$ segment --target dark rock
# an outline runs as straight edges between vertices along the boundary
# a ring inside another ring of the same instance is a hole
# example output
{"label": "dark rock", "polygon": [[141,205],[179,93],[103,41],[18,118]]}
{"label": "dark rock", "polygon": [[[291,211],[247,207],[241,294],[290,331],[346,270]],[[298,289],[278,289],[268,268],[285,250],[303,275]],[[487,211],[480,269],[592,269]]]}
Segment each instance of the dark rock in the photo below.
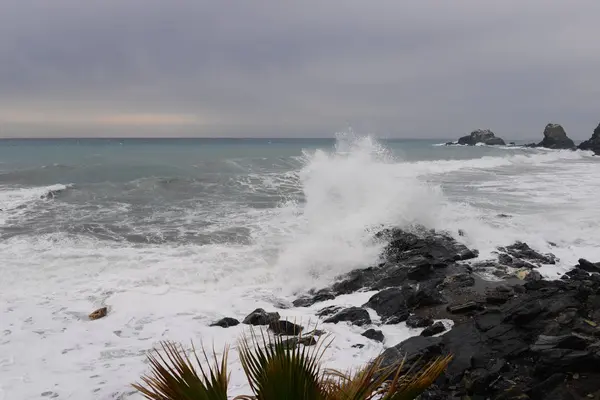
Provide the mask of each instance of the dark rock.
{"label": "dark rock", "polygon": [[530,347],[531,351],[536,352],[548,350],[557,348],[561,349],[584,350],[595,340],[575,333],[568,334],[570,335],[556,336],[550,336],[540,335],[534,344]]}
{"label": "dark rock", "polygon": [[[557,259],[553,254],[542,254],[530,248],[526,243],[521,242],[517,242],[512,245],[499,248],[497,249],[512,256],[512,265],[518,268],[525,267],[532,267],[531,263],[540,265],[541,264],[555,264]],[[520,260],[525,263],[517,263],[515,258]]]}
{"label": "dark rock", "polygon": [[497,213],[497,217],[502,218],[512,218],[512,216],[508,214],[502,213],[498,214]]}
{"label": "dark rock", "polygon": [[564,129],[561,125],[557,124],[548,124],[545,128],[543,133],[545,138],[538,144],[539,147],[543,147],[553,149],[575,149],[575,145],[573,141],[568,137]]}
{"label": "dark rock", "polygon": [[543,279],[542,274],[535,270],[531,270],[527,275],[526,274],[525,281],[539,281]]}
{"label": "dark rock", "polygon": [[210,325],[212,327],[216,326],[220,327],[225,328],[231,327],[239,325],[239,321],[234,318],[226,317],[217,321]]}
{"label": "dark rock", "polygon": [[432,325],[426,328],[421,332],[421,336],[425,336],[426,337],[435,335],[445,331],[446,329],[444,325],[440,322],[437,322]]}
{"label": "dark rock", "polygon": [[410,314],[410,310],[424,306],[431,306],[444,304],[445,300],[438,289],[433,285],[422,285],[417,289],[410,285],[406,285],[401,288],[392,288],[383,290],[371,297],[365,306],[375,310],[380,317],[384,320],[384,323],[397,323],[406,320]]}
{"label": "dark rock", "polygon": [[470,135],[459,138],[458,144],[464,145],[468,145],[473,146],[479,143],[482,143],[488,145],[505,145],[504,140],[498,137],[496,137],[494,133],[489,130],[474,130]]}
{"label": "dark rock", "polygon": [[358,307],[351,307],[342,310],[338,312],[334,315],[323,322],[327,323],[350,322],[351,324],[360,326],[372,323],[370,317],[368,313],[365,309]]}
{"label": "dark rock", "polygon": [[342,309],[342,307],[338,306],[329,306],[319,310],[316,314],[317,316],[322,317],[332,315],[336,313]]}
{"label": "dark rock", "polygon": [[415,315],[410,315],[406,321],[406,325],[409,327],[414,328],[420,328],[427,327],[433,324],[434,322],[432,318],[428,317],[422,317]]}
{"label": "dark rock", "polygon": [[593,263],[585,259],[579,259],[578,262],[579,263],[577,267],[586,271],[594,273],[600,273],[600,263]]}
{"label": "dark rock", "polygon": [[311,296],[304,296],[300,298],[293,301],[294,307],[308,307],[318,302],[335,299],[335,295],[327,290],[322,290]]}
{"label": "dark rock", "polygon": [[477,311],[482,309],[482,306],[478,303],[474,301],[469,301],[469,302],[461,304],[450,305],[446,308],[449,312],[454,314],[459,313],[463,313],[468,312]]}
{"label": "dark rock", "polygon": [[379,342],[383,342],[384,340],[384,336],[381,330],[370,329],[366,331],[361,335],[369,339]]}
{"label": "dark rock", "polygon": [[269,328],[273,333],[277,335],[288,336],[294,336],[298,335],[303,331],[303,327],[290,322],[286,320],[280,320],[278,321],[273,321],[269,323]]}
{"label": "dark rock", "polygon": [[364,348],[364,344],[355,344],[350,347],[354,348],[358,348],[359,349]]}
{"label": "dark rock", "polygon": [[600,155],[600,123],[595,129],[590,139],[581,143],[578,148],[582,150],[584,150],[593,151],[596,155]]}
{"label": "dark rock", "polygon": [[440,288],[447,288],[453,290],[463,288],[472,287],[475,283],[475,278],[469,273],[460,273],[448,276],[447,276],[443,282],[441,283]]}
{"label": "dark rock", "polygon": [[314,335],[309,335],[307,336],[297,337],[293,337],[282,341],[282,345],[287,348],[289,349],[293,349],[297,347],[299,345],[308,346],[312,346],[317,344],[317,340]]}
{"label": "dark rock", "polygon": [[505,253],[501,253],[500,255],[499,253],[498,260],[499,262],[505,265],[511,265],[513,261],[511,256],[510,255]]}
{"label": "dark rock", "polygon": [[401,288],[394,288],[386,289],[376,294],[369,299],[365,306],[375,310],[377,313],[384,321],[394,317],[396,318],[395,323],[403,321],[407,319],[410,313],[409,310],[408,299],[414,295],[415,290],[410,286],[405,286]]}
{"label": "dark rock", "polygon": [[268,313],[263,308],[258,308],[248,315],[243,321],[244,324],[257,326],[260,325],[268,325],[272,322],[277,322],[280,318],[279,313],[275,312]]}

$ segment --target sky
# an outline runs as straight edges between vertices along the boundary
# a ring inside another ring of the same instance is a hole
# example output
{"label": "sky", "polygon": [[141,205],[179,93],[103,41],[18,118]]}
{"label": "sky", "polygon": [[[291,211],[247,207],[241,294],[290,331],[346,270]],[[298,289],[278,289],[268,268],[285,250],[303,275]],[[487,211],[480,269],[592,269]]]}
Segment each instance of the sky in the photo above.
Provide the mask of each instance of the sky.
{"label": "sky", "polygon": [[540,138],[546,123],[561,123],[573,139],[587,139],[600,121],[600,0],[406,0],[305,0],[301,1],[253,0],[2,0],[0,7],[0,137],[110,137],[114,136],[281,137],[328,137],[351,126],[355,132],[383,137],[414,138],[454,138],[479,128],[488,128],[509,139]]}

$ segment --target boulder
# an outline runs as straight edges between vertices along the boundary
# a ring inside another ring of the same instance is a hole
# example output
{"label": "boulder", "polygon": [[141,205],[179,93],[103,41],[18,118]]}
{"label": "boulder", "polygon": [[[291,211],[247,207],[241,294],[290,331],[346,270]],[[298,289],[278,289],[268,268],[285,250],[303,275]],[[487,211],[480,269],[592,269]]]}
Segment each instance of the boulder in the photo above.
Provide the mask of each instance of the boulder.
{"label": "boulder", "polygon": [[581,143],[578,148],[582,150],[593,151],[596,155],[600,155],[600,124],[594,129],[594,130],[591,138]]}
{"label": "boulder", "polygon": [[279,321],[280,317],[279,313],[275,312],[270,313],[261,308],[258,308],[248,315],[243,321],[244,324],[256,326],[263,325],[268,325],[272,322]]}
{"label": "boulder", "polygon": [[446,329],[442,322],[437,322],[432,325],[426,328],[421,332],[421,336],[427,337],[436,335],[445,331]]}
{"label": "boulder", "polygon": [[393,324],[405,321],[410,315],[410,310],[424,306],[433,306],[443,304],[445,301],[439,290],[430,285],[422,285],[417,289],[410,285],[405,285],[400,288],[391,288],[383,290],[372,296],[364,306],[373,309],[381,317],[384,324]]}
{"label": "boulder", "polygon": [[543,147],[553,149],[574,149],[575,145],[573,141],[568,137],[563,127],[559,124],[555,124],[549,123],[545,128],[543,133],[545,138],[538,144],[538,147]]}
{"label": "boulder", "polygon": [[234,318],[226,317],[217,321],[210,325],[212,327],[218,326],[219,327],[226,328],[235,326],[239,325],[239,321]]}
{"label": "boulder", "polygon": [[96,320],[102,318],[106,316],[108,311],[107,307],[103,307],[98,309],[93,312],[88,316],[90,320]]}
{"label": "boulder", "polygon": [[576,267],[577,268],[590,272],[600,273],[600,263],[593,263],[583,258],[578,260],[578,264],[579,263]]}
{"label": "boulder", "polygon": [[353,325],[361,326],[370,324],[371,320],[368,312],[364,308],[356,307],[349,307],[338,312],[324,321],[326,323],[350,322]]}
{"label": "boulder", "polygon": [[384,340],[384,336],[381,330],[370,329],[366,331],[361,335],[369,339],[379,342],[383,342]]}
{"label": "boulder", "polygon": [[295,324],[286,320],[281,320],[277,321],[273,321],[269,323],[269,328],[274,334],[284,336],[294,336],[298,335],[303,331],[303,327]]}
{"label": "boulder", "polygon": [[498,137],[496,137],[494,133],[488,129],[484,130],[479,129],[474,131],[469,135],[461,137],[458,141],[458,144],[464,145],[468,145],[473,146],[479,143],[482,143],[486,145],[505,145],[504,140]]}
{"label": "boulder", "polygon": [[432,318],[428,317],[423,317],[415,315],[410,315],[406,321],[406,325],[411,328],[422,328],[427,327],[431,325],[433,325],[434,322]]}

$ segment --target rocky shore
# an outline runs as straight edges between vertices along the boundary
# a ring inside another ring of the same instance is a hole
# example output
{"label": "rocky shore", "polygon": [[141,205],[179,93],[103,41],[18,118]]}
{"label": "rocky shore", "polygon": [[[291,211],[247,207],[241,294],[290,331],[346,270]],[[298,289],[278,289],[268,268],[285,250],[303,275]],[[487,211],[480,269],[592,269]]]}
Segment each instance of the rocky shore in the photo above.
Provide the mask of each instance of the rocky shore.
{"label": "rocky shore", "polygon": [[[388,242],[379,265],[353,271],[330,286],[301,296],[293,304],[297,307],[305,307],[346,294],[362,291],[378,291],[363,306],[346,308],[326,307],[317,314],[324,323],[346,323],[365,327],[364,337],[383,342],[383,334],[373,326],[368,309],[375,311],[381,319],[381,324],[406,324],[411,327],[423,329],[422,333],[387,349],[383,355],[385,364],[397,363],[406,357],[406,368],[440,355],[452,354],[454,358],[447,371],[421,399],[600,399],[600,264],[582,260],[560,279],[549,281],[543,279],[537,268],[558,261],[554,255],[540,253],[520,242],[498,249],[495,260],[476,261],[477,252],[459,243],[448,234],[417,227],[410,230],[389,229],[376,233],[376,239]],[[278,314],[259,309],[254,311],[243,322],[247,324],[267,325],[274,334],[295,334],[291,345],[316,343],[322,331],[302,332],[304,328],[280,320]],[[503,277],[502,281],[486,281],[481,278],[482,273]],[[455,323],[448,332],[443,323],[433,321],[442,319],[451,320]],[[215,323],[220,326],[231,326],[238,321],[225,320]]]}

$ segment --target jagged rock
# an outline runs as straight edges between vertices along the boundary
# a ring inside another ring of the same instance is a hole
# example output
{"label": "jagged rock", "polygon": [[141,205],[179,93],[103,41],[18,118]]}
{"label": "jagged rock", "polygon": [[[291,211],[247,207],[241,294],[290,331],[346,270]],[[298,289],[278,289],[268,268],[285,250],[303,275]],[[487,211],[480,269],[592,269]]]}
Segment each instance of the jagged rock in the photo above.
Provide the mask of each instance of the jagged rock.
{"label": "jagged rock", "polygon": [[360,326],[370,324],[371,320],[368,313],[365,309],[358,307],[351,307],[342,310],[338,312],[323,322],[328,323],[349,322],[354,325]]}
{"label": "jagged rock", "polygon": [[406,325],[409,327],[414,328],[422,328],[427,327],[431,325],[433,325],[434,322],[432,318],[428,317],[423,317],[415,315],[410,315],[406,321]]}
{"label": "jagged rock", "polygon": [[[383,367],[399,362],[406,356],[406,369],[441,355],[452,354],[454,358],[443,375],[436,381],[437,387],[432,393],[444,394],[440,399],[449,399],[466,395],[473,399],[478,398],[503,399],[529,398],[533,400],[570,398],[575,399],[584,398],[590,393],[598,393],[600,374],[600,326],[592,318],[600,318],[600,280],[594,282],[588,272],[577,269],[587,275],[572,274],[568,280],[534,281],[512,288],[499,286],[495,290],[502,293],[509,293],[518,287],[523,288],[505,303],[477,314],[456,324],[450,331],[439,337],[413,337],[383,352]],[[564,376],[573,376],[568,381]]]}
{"label": "jagged rock", "polygon": [[108,311],[107,307],[103,307],[98,309],[93,312],[88,316],[90,320],[96,320],[104,317],[107,315]]}
{"label": "jagged rock", "polygon": [[465,303],[459,304],[449,305],[447,308],[448,311],[453,314],[463,313],[481,310],[482,306],[478,303],[474,301],[470,301]]}
{"label": "jagged rock", "polygon": [[274,334],[284,336],[294,336],[298,335],[303,331],[303,327],[290,322],[286,320],[281,320],[277,321],[273,321],[269,323],[269,328]]}
{"label": "jagged rock", "polygon": [[444,304],[445,300],[439,291],[435,287],[424,285],[416,290],[413,286],[405,285],[400,288],[391,288],[383,290],[371,297],[365,306],[375,310],[385,323],[396,323],[404,321],[409,317],[411,309],[423,306],[431,306]]}
{"label": "jagged rock", "polygon": [[342,307],[338,306],[329,306],[319,310],[316,314],[317,316],[322,317],[323,317],[335,314],[336,313],[342,309]]}
{"label": "jagged rock", "polygon": [[578,148],[582,150],[584,150],[593,151],[596,155],[600,155],[600,123],[594,130],[592,137],[588,140],[581,143]]}
{"label": "jagged rock", "polygon": [[600,263],[593,263],[585,259],[579,259],[578,262],[579,264],[575,267],[589,272],[591,272],[600,273]]}
{"label": "jagged rock", "polygon": [[370,329],[366,331],[361,335],[369,339],[379,342],[383,342],[384,340],[384,336],[381,330]]}
{"label": "jagged rock", "polygon": [[293,301],[294,307],[308,307],[318,302],[326,301],[327,300],[331,300],[335,298],[335,295],[328,290],[322,290],[317,292],[313,295],[307,295]]}
{"label": "jagged rock", "polygon": [[[528,267],[535,267],[536,265],[547,264],[556,264],[557,258],[552,254],[542,254],[530,248],[526,243],[520,242],[515,242],[514,244],[504,247],[499,247],[498,250],[503,253],[510,256],[511,258],[510,264],[515,267],[519,268]],[[507,257],[500,254],[504,262],[508,262]]]}
{"label": "jagged rock", "polygon": [[226,317],[217,321],[210,325],[212,327],[218,326],[219,327],[226,328],[235,326],[239,325],[239,321],[234,318]]}
{"label": "jagged rock", "polygon": [[469,145],[473,146],[479,143],[482,143],[488,145],[505,145],[504,140],[500,138],[495,136],[495,134],[488,129],[484,130],[479,129],[474,131],[469,135],[459,138],[458,144],[465,145]]}
{"label": "jagged rock", "polygon": [[426,328],[421,332],[421,336],[427,337],[436,335],[445,331],[446,329],[444,325],[440,322],[437,322],[432,325]]}
{"label": "jagged rock", "polygon": [[548,124],[545,128],[543,133],[545,138],[538,144],[538,147],[543,147],[553,149],[574,149],[575,145],[573,141],[568,137],[564,129],[561,125],[557,124]]}
{"label": "jagged rock", "polygon": [[477,252],[469,249],[447,234],[425,229],[421,227],[416,227],[411,230],[393,229],[384,229],[375,235],[376,240],[389,242],[382,254],[382,261],[379,265],[355,270],[343,276],[330,287],[308,295],[301,297],[294,302],[294,306],[307,306],[343,294],[348,294],[362,290],[379,290],[392,287],[399,287],[409,282],[418,281],[433,281],[445,278],[447,273],[444,269],[455,265],[457,261],[467,260],[477,257]]}
{"label": "jagged rock", "polygon": [[267,313],[263,308],[258,308],[248,315],[243,321],[244,324],[257,326],[260,325],[268,325],[272,322],[277,321],[281,318],[280,317],[279,313],[275,312]]}

